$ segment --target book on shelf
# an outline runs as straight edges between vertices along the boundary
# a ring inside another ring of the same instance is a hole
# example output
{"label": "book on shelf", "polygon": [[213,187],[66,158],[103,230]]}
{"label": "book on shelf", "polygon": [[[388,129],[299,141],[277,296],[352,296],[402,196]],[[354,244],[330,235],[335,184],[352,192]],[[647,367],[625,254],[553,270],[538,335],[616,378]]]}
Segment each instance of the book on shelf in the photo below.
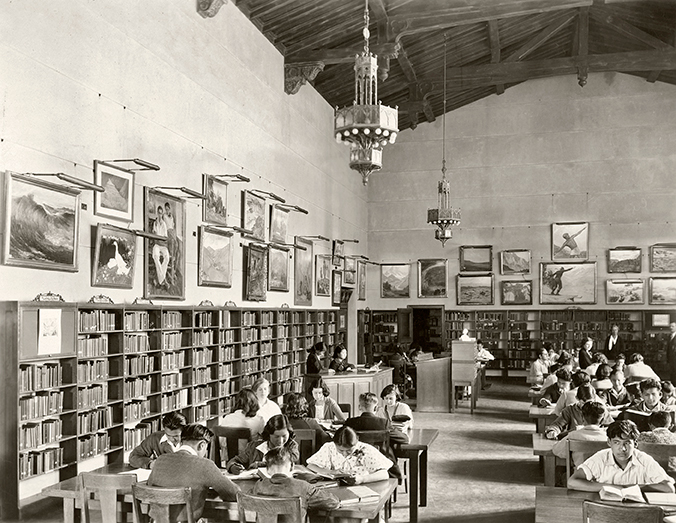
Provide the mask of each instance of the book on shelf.
{"label": "book on shelf", "polygon": [[634,485],[626,487],[604,485],[599,492],[599,496],[601,500],[610,501],[633,501],[641,503],[645,501],[642,493],[638,485]]}
{"label": "book on shelf", "polygon": [[332,492],[340,499],[341,506],[346,506],[364,503],[368,503],[377,502],[380,498],[380,494],[369,487],[364,485],[359,485],[357,486],[352,486]]}

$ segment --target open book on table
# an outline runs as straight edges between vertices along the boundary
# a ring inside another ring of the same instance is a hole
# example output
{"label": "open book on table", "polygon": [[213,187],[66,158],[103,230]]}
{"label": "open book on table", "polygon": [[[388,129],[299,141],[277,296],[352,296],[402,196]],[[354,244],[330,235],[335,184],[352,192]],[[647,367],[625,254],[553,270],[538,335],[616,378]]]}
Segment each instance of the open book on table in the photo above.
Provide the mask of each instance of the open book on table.
{"label": "open book on table", "polygon": [[633,501],[641,503],[645,502],[643,494],[638,485],[635,485],[626,487],[608,486],[606,485],[601,488],[599,495],[601,500],[610,501]]}
{"label": "open book on table", "polygon": [[380,498],[380,494],[367,486],[359,485],[357,486],[353,486],[337,490],[333,492],[339,499],[342,506],[354,505],[360,503],[368,503],[377,502]]}

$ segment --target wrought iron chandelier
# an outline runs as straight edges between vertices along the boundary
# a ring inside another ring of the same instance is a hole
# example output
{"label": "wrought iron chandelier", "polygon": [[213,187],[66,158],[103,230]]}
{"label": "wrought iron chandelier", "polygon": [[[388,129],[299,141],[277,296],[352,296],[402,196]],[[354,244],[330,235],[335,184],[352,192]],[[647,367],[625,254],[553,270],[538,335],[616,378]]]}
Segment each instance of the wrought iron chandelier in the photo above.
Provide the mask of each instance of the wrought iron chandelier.
{"label": "wrought iron chandelier", "polygon": [[364,41],[364,51],[355,57],[355,99],[352,106],[348,106],[341,109],[336,108],[335,119],[335,140],[351,147],[350,160],[350,168],[361,173],[364,186],[368,183],[368,177],[373,171],[382,169],[382,149],[389,143],[394,143],[398,131],[398,109],[382,105],[378,98],[377,85],[378,57],[369,51],[369,19],[368,0],[365,0],[364,20],[365,24],[363,31]]}
{"label": "wrought iron chandelier", "polygon": [[442,178],[438,184],[438,203],[437,208],[428,209],[427,214],[427,223],[435,225],[437,229],[435,232],[435,238],[441,242],[443,247],[448,239],[452,239],[452,229],[449,227],[460,224],[461,214],[460,209],[455,209],[451,207],[450,196],[451,188],[450,183],[446,177],[446,108],[447,101],[446,97],[447,87],[447,46],[446,35],[444,35],[444,80],[443,111],[442,124],[443,128],[442,135]]}

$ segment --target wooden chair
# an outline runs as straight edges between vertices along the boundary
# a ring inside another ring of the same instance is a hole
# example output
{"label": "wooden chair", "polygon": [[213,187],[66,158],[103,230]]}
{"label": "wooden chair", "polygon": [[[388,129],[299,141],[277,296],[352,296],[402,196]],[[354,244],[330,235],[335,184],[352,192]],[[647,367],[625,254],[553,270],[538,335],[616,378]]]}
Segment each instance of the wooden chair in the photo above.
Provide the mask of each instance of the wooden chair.
{"label": "wooden chair", "polygon": [[316,445],[316,433],[315,429],[294,429],[295,437],[296,441],[298,442],[300,455],[300,464],[305,465],[308,458],[315,453]]}
{"label": "wooden chair", "polygon": [[566,479],[570,477],[574,470],[575,466],[573,462],[572,455],[573,452],[583,454],[583,459],[586,459],[601,450],[609,448],[606,440],[600,441],[576,441],[566,440],[567,445],[566,458]]}
{"label": "wooden chair", "polygon": [[366,430],[364,431],[355,431],[360,441],[374,446],[380,450],[384,455],[389,456],[393,453],[390,448],[390,438],[388,430]]}
{"label": "wooden chair", "polygon": [[[151,487],[146,485],[132,484],[133,504],[133,513],[135,523],[149,523],[151,520],[150,511],[152,511],[152,521],[155,523],[176,523],[172,520],[170,507],[174,506],[183,506],[185,510],[187,523],[196,523],[193,513],[191,497],[192,492],[190,487],[170,488]],[[147,512],[142,511],[142,504],[147,506]]]}
{"label": "wooden chair", "polygon": [[664,513],[662,508],[658,506],[634,505],[606,504],[602,502],[583,501],[583,523],[661,523],[664,517]]}
{"label": "wooden chair", "polygon": [[102,523],[114,523],[125,520],[120,517],[124,511],[118,509],[118,499],[122,504],[124,500],[119,500],[120,495],[128,494],[137,480],[136,475],[99,474],[83,472],[79,477],[79,481],[81,500],[82,514],[81,518],[83,523],[87,523],[91,522],[90,506],[92,499],[98,499],[101,515]]}
{"label": "wooden chair", "polygon": [[652,443],[648,443],[639,441],[638,446],[638,450],[645,452],[655,459],[669,475],[674,475],[676,472],[676,445]]}
{"label": "wooden chair", "polygon": [[209,454],[210,458],[214,461],[219,468],[223,467],[227,461],[231,459],[240,453],[240,445],[245,446],[251,439],[251,433],[250,428],[215,426],[211,428],[215,436],[212,441]]}
{"label": "wooden chair", "polygon": [[351,417],[352,409],[352,407],[350,403],[339,403],[338,405],[341,411],[346,414],[346,418],[347,418]]}
{"label": "wooden chair", "polygon": [[237,493],[237,500],[240,523],[247,523],[245,511],[256,512],[256,521],[259,523],[277,523],[279,515],[287,515],[286,520],[295,523],[304,523],[306,516],[306,507],[304,506],[300,497],[266,497],[246,494],[241,491]]}

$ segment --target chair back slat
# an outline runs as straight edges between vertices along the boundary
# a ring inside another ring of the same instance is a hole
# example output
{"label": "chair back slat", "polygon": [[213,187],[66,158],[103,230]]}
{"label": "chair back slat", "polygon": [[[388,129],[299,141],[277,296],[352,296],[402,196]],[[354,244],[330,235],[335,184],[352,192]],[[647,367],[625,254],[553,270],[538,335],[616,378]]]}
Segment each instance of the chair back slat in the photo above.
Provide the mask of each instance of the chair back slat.
{"label": "chair back slat", "polygon": [[251,432],[249,428],[241,427],[236,427],[214,426],[212,430],[215,436],[211,443],[210,458],[216,463],[219,468],[223,467],[225,463],[236,456],[240,453],[240,442],[243,448],[251,439]]}
{"label": "chair back slat", "polygon": [[662,508],[658,506],[609,504],[601,502],[583,501],[583,523],[661,523],[664,517],[664,513]]}
{"label": "chair back slat", "polygon": [[294,429],[296,441],[298,442],[300,454],[300,463],[304,466],[306,463],[307,459],[315,453],[316,445],[316,433],[315,429]]}
{"label": "chair back slat", "polygon": [[238,491],[237,496],[239,519],[240,523],[247,523],[246,512],[255,512],[257,516],[256,521],[259,523],[277,523],[278,516],[285,515],[286,522],[301,523],[305,522],[306,509],[300,497],[291,497],[287,498],[279,497],[268,497],[246,494]]}
{"label": "chair back slat", "polygon": [[671,475],[676,473],[676,445],[670,444],[647,443],[645,442],[639,441],[638,445],[638,449],[648,454],[656,460],[660,465],[666,471]]}
{"label": "chair back slat", "polygon": [[365,430],[363,431],[355,431],[360,441],[374,446],[387,456],[391,455],[390,446],[390,438],[388,430]]}
{"label": "chair back slat", "polygon": [[340,409],[343,413],[345,413],[347,418],[351,417],[352,411],[352,407],[350,403],[338,403],[338,405]]}
{"label": "chair back slat", "polygon": [[92,521],[91,516],[92,496],[99,501],[102,523],[116,523],[121,520],[120,515],[122,511],[118,511],[118,499],[120,494],[130,493],[132,485],[136,483],[137,479],[136,475],[102,474],[85,472],[80,474],[79,479],[83,523],[88,523]]}
{"label": "chair back slat", "polygon": [[566,478],[570,477],[575,467],[572,456],[573,453],[577,453],[582,454],[583,460],[585,460],[601,450],[608,448],[607,440],[599,441],[584,441],[568,440],[567,438],[566,465]]}
{"label": "chair back slat", "polygon": [[[188,523],[195,523],[194,518],[191,499],[192,491],[190,487],[168,488],[153,487],[145,485],[134,484],[132,487],[134,521],[137,523],[149,523],[150,519],[150,513],[152,510],[152,520],[156,523],[176,523],[172,521],[170,507],[175,505],[178,506],[184,506]],[[148,507],[147,511],[142,511],[142,504]]]}

